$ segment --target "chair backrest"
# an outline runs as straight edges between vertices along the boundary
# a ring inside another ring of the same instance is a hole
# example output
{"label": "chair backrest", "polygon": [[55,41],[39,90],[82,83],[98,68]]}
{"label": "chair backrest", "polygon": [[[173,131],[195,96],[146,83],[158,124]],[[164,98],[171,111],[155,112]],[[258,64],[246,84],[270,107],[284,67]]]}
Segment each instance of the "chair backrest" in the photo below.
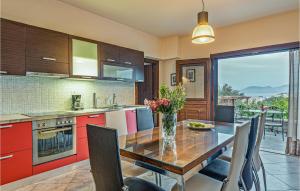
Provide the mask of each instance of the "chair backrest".
{"label": "chair backrest", "polygon": [[252,164],[253,155],[256,142],[258,128],[259,114],[256,114],[251,120],[251,125],[250,129],[248,146],[246,156],[246,162],[242,173],[242,177],[248,190],[251,190],[254,181],[253,181]]}
{"label": "chair backrest", "polygon": [[265,125],[266,119],[266,111],[264,111],[260,114],[259,121],[258,130],[256,142],[253,155],[253,161],[256,169],[258,172],[261,167],[261,163],[259,155],[259,151],[260,147],[264,132]]}
{"label": "chair backrest", "polygon": [[228,177],[228,182],[224,183],[223,188],[222,186],[222,191],[239,191],[239,182],[243,166],[245,161],[247,149],[248,147],[249,138],[250,126],[250,122],[245,122],[236,128],[236,132],[235,134],[233,150],[230,169]]}
{"label": "chair backrest", "polygon": [[216,108],[215,121],[224,122],[233,123],[234,121],[234,106],[225,106],[220,105],[216,106]]}
{"label": "chair backrest", "polygon": [[108,112],[106,114],[106,126],[110,128],[116,129],[118,130],[118,134],[119,136],[123,135],[127,135],[128,133],[127,126],[127,122],[126,117],[125,110],[118,110],[120,111],[116,111]]}
{"label": "chair backrest", "polygon": [[97,191],[111,191],[122,190],[123,184],[124,186],[121,168],[119,150],[117,130],[108,128],[101,127],[94,125],[87,125],[87,131],[90,160],[91,169]]}
{"label": "chair backrest", "polygon": [[149,129],[153,129],[154,127],[153,116],[152,112],[150,108],[137,108],[136,112],[137,118],[137,130],[140,131]]}

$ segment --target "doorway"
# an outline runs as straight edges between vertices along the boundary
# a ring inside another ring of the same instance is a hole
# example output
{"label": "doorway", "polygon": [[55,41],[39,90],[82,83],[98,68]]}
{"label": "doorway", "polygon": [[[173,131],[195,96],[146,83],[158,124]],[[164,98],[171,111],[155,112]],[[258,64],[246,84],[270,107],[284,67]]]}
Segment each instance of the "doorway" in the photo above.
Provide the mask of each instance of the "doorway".
{"label": "doorway", "polygon": [[260,113],[264,109],[267,113],[267,120],[265,126],[265,135],[260,149],[280,153],[285,153],[288,120],[289,84],[289,50],[294,48],[295,44],[291,43],[290,44],[278,45],[259,48],[212,55],[213,61],[213,78],[214,90],[213,94],[215,119],[224,114],[231,114],[230,118],[236,122],[248,120],[253,116]]}
{"label": "doorway", "polygon": [[[144,100],[147,99],[157,99],[159,96],[159,61],[145,58],[144,61],[144,82],[137,82],[136,85],[136,91],[135,95],[136,99],[135,103],[138,105],[144,105]],[[158,114],[154,114],[154,124],[156,128],[159,124],[159,116]]]}

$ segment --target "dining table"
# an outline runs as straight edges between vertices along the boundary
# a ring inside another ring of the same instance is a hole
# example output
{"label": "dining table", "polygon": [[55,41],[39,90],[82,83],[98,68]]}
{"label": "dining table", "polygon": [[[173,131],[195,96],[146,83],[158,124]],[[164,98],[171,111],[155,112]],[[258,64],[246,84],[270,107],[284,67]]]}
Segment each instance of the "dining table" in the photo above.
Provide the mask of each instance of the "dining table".
{"label": "dining table", "polygon": [[[229,123],[211,121],[187,120],[177,123],[176,133],[174,141],[165,141],[162,136],[162,131],[160,127],[156,127],[152,129],[141,131],[126,135],[119,136],[120,154],[121,156],[132,160],[137,164],[143,167],[169,177],[176,179],[179,190],[184,191],[185,189],[185,182],[205,166],[209,160],[211,160],[224,151],[227,147],[234,139],[235,131],[238,126],[238,123]],[[188,124],[195,121],[210,124],[212,124],[212,129],[195,130],[190,128]]]}

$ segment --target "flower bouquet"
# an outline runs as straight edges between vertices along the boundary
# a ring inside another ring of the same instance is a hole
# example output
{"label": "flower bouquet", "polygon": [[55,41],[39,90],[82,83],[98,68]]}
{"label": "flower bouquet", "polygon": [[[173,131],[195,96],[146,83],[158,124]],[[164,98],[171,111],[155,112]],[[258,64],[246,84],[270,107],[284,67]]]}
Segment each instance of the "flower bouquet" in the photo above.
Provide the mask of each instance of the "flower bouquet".
{"label": "flower bouquet", "polygon": [[168,141],[173,141],[176,134],[177,112],[183,108],[185,102],[186,96],[184,89],[182,85],[177,86],[172,90],[168,87],[166,85],[162,85],[160,88],[160,99],[150,100],[145,99],[144,103],[149,107],[150,107],[153,112],[158,112],[162,113],[162,128],[163,138]]}

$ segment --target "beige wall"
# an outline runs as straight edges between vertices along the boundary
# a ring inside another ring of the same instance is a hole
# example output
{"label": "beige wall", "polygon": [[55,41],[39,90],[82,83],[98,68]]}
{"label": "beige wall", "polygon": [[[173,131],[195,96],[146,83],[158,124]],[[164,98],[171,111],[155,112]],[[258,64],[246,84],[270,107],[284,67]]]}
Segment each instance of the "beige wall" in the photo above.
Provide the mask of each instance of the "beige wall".
{"label": "beige wall", "polygon": [[180,58],[184,59],[189,58],[196,58],[209,57],[211,54],[229,51],[258,47],[277,44],[299,41],[299,10],[289,12],[266,17],[255,20],[215,29],[215,33],[216,39],[214,43],[203,45],[196,45],[191,43],[191,35],[180,37],[179,48],[180,46]]}
{"label": "beige wall", "polygon": [[84,37],[92,39],[106,42],[126,47],[144,51],[146,56],[158,58],[160,53],[160,39],[154,36],[127,26],[99,16],[97,15],[55,0],[1,0],[1,17],[37,26]]}
{"label": "beige wall", "polygon": [[[179,59],[205,58],[210,56],[211,54],[244,49],[278,44],[299,41],[300,28],[299,10],[284,13],[266,17],[255,20],[215,29],[216,41],[210,44],[196,45],[191,43],[191,35],[183,36],[179,37],[178,50],[179,48]],[[169,85],[170,74],[175,72],[175,67],[176,59],[163,61],[160,62],[160,70],[162,78],[160,79],[160,83],[165,83]],[[174,50],[174,47],[170,48]]]}

